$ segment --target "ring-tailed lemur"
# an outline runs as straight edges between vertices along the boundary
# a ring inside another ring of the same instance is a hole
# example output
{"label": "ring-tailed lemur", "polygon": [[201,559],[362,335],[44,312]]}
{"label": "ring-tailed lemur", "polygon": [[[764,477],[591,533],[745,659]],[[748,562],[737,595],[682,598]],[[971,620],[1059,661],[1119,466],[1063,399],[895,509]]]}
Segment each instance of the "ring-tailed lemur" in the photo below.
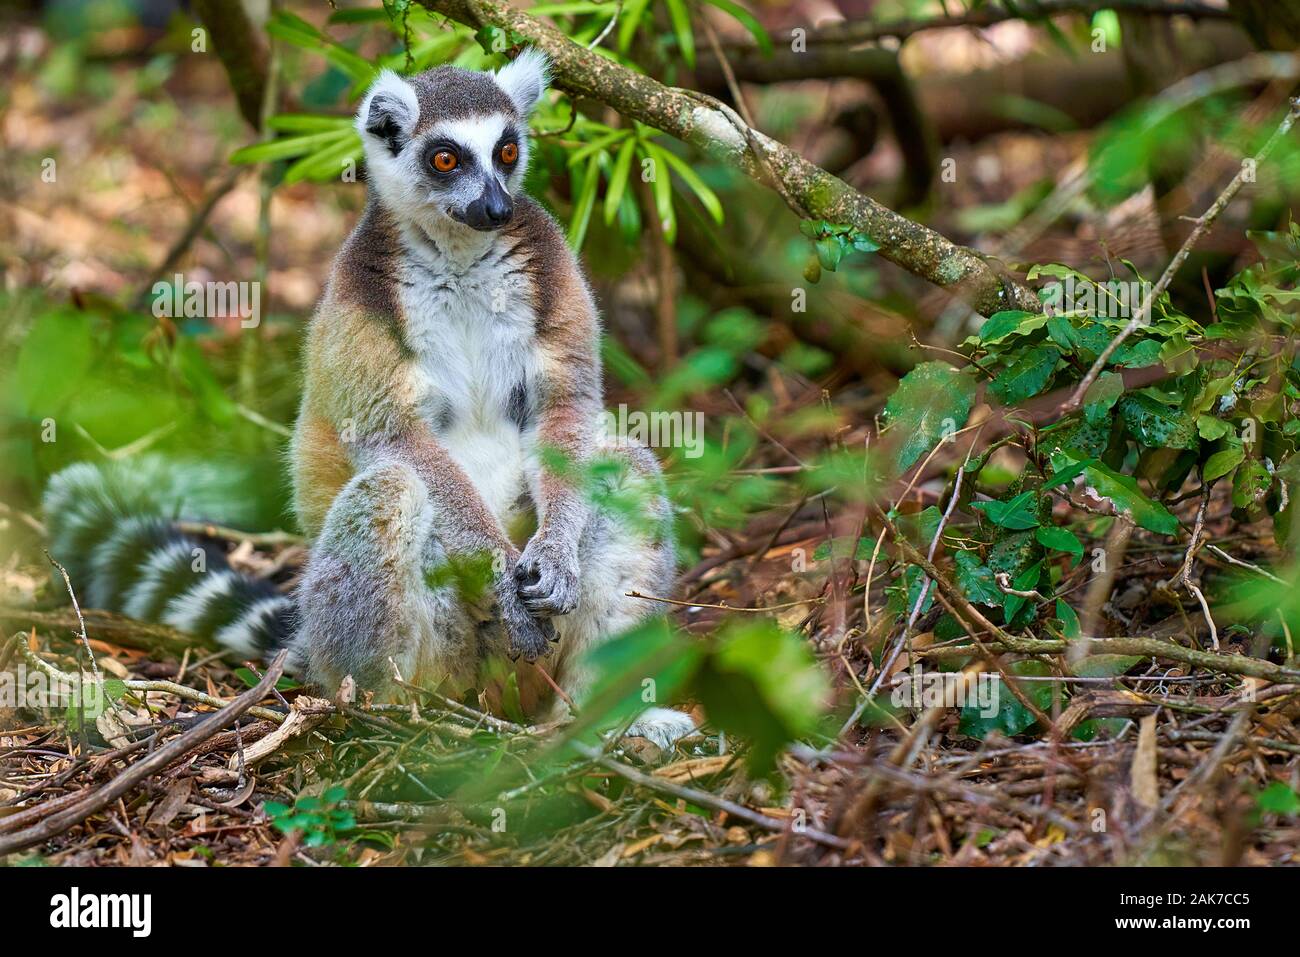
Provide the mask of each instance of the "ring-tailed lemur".
{"label": "ring-tailed lemur", "polygon": [[[202,575],[193,571],[192,545],[164,519],[187,513],[186,489],[152,474],[76,466],[53,478],[45,500],[54,553],[89,582],[88,602],[205,635],[248,656],[288,643],[296,669],[310,682],[333,691],[347,675],[382,696],[394,690],[395,679],[457,691],[475,687],[486,660],[521,657],[530,663],[558,645],[547,665],[569,697],[580,702],[589,682],[579,657],[602,638],[628,628],[650,612],[630,591],[663,594],[674,578],[674,553],[658,464],[648,449],[611,444],[603,436],[597,312],[579,264],[552,218],[520,190],[529,158],[528,118],[546,89],[546,60],[527,50],[495,74],[444,67],[406,78],[384,71],[366,95],[356,117],[366,156],[369,197],[365,213],[339,253],[306,338],[304,393],[290,452],[296,512],[312,543],[304,576],[292,601],[213,560]],[[571,478],[599,455],[623,463],[611,482],[642,494],[649,523],[630,522],[590,503]],[[492,560],[491,586],[482,600],[429,574],[461,559],[485,556]],[[666,743],[692,729],[688,715],[651,708],[632,730]],[[520,665],[516,675],[525,709],[550,694],[535,668]],[[520,552],[506,532],[518,512],[531,505],[537,529]]]}

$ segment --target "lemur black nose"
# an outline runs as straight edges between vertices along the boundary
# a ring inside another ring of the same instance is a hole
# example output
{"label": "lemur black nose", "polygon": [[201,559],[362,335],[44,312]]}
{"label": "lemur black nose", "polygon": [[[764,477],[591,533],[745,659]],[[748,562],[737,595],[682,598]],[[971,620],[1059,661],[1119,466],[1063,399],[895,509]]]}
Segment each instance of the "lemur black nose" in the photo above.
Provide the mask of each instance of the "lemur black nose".
{"label": "lemur black nose", "polygon": [[504,225],[510,220],[513,210],[509,197],[504,195],[500,197],[492,197],[487,200],[484,211],[487,219],[492,225],[498,227]]}

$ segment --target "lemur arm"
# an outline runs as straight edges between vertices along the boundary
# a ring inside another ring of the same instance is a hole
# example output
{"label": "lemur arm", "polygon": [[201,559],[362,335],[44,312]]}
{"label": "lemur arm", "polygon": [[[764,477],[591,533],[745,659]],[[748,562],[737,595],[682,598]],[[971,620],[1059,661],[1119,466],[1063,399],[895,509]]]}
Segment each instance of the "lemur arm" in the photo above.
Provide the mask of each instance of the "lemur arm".
{"label": "lemur arm", "polygon": [[524,604],[537,615],[556,615],[571,612],[578,602],[578,554],[580,541],[591,510],[573,476],[551,469],[545,461],[549,450],[562,456],[569,472],[580,470],[590,461],[598,436],[602,389],[598,357],[598,328],[594,304],[575,262],[566,256],[567,268],[551,279],[554,291],[551,309],[540,318],[538,335],[543,367],[537,397],[537,445],[543,453],[533,482],[539,521],[538,530],[525,548],[516,569]]}

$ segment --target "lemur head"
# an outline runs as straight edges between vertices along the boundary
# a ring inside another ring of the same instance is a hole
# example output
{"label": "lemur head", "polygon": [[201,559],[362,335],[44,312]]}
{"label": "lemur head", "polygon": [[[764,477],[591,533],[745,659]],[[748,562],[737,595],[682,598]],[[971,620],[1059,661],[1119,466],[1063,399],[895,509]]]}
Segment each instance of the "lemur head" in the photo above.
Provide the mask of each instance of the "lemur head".
{"label": "lemur head", "polygon": [[514,205],[512,197],[522,184],[528,161],[528,118],[546,90],[548,62],[543,54],[529,48],[494,74],[444,66],[407,78],[385,70],[368,91],[357,114],[356,125],[364,144],[369,182],[386,208],[429,229],[445,228],[449,221],[480,231],[498,230],[510,221]]}

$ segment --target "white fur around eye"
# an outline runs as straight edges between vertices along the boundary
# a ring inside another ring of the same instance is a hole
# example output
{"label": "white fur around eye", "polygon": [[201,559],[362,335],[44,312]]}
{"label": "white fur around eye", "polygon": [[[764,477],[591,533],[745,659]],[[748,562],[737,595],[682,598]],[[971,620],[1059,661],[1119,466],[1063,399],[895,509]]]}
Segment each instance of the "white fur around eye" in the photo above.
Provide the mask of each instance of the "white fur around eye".
{"label": "white fur around eye", "polygon": [[511,99],[522,116],[528,117],[541,99],[549,81],[549,61],[546,56],[535,48],[527,48],[514,60],[496,72],[496,82]]}
{"label": "white fur around eye", "polygon": [[490,170],[494,168],[495,148],[505,129],[508,118],[500,114],[438,123],[427,135],[428,140],[446,140],[455,144],[463,151],[473,156],[480,170]]}

